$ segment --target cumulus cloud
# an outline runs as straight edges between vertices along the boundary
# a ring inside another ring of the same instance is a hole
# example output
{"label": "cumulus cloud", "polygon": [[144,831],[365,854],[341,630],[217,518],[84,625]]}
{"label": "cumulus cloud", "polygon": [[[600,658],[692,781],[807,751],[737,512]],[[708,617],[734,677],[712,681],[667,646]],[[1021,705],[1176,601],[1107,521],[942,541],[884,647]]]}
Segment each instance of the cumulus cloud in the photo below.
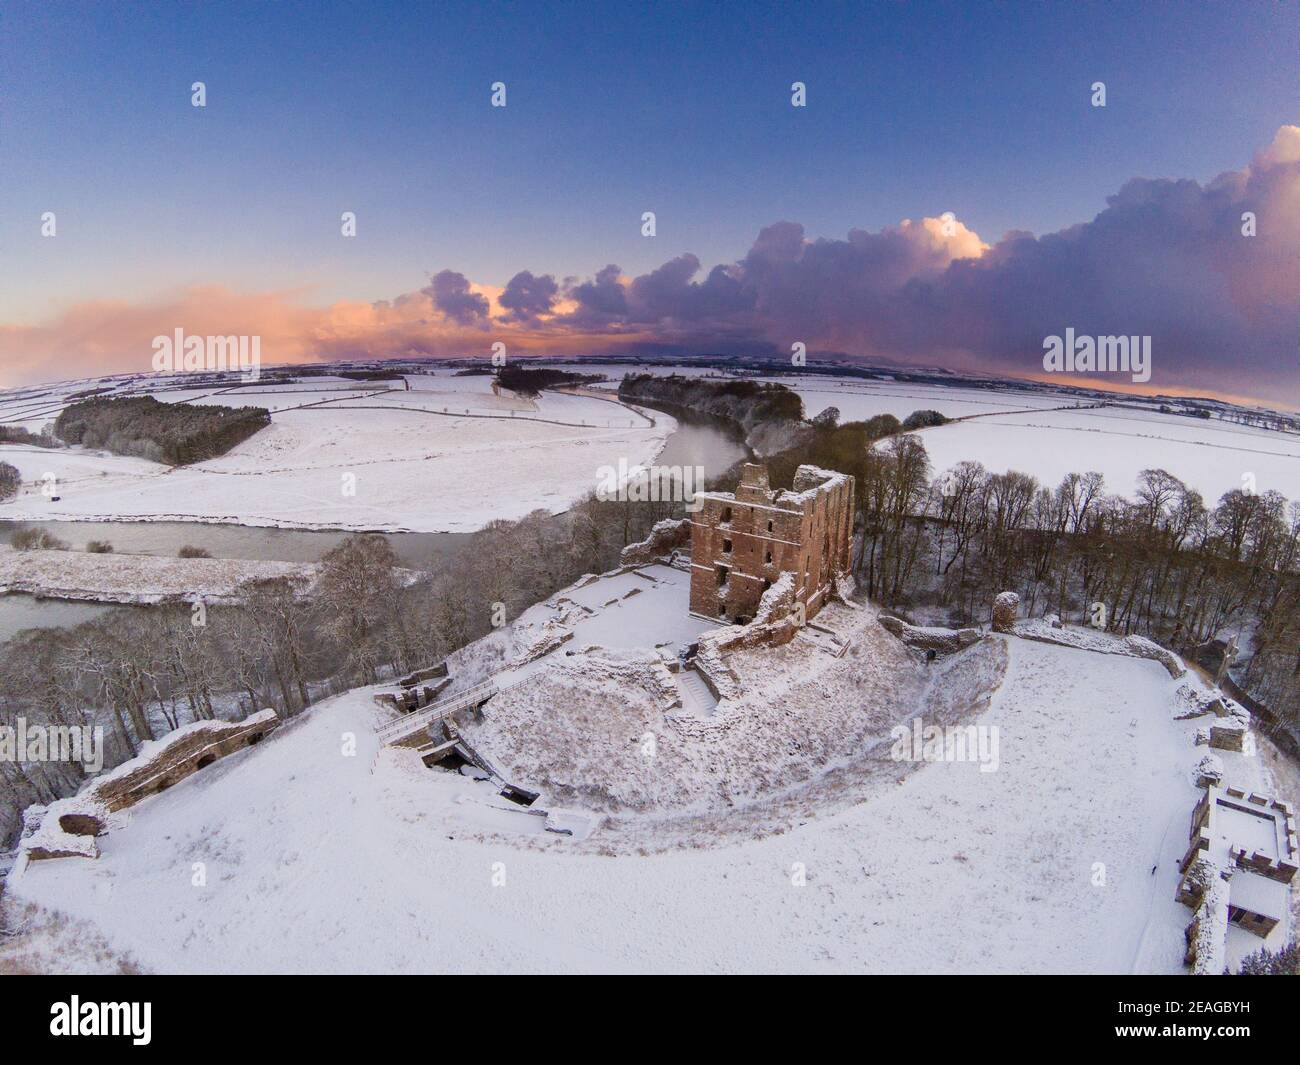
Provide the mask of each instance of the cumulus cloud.
{"label": "cumulus cloud", "polygon": [[[1124,185],[1093,220],[1050,235],[1009,234],[978,259],[958,259],[936,276],[919,276],[903,284],[875,322],[871,340],[895,354],[914,357],[942,347],[962,351],[981,361],[1015,371],[1028,372],[1041,357],[1043,337],[1072,327],[1082,335],[1151,335],[1156,383],[1197,382],[1212,388],[1255,386],[1260,396],[1284,393],[1292,404],[1300,400],[1296,345],[1300,332],[1300,256],[1295,253],[1300,216],[1300,128],[1286,126],[1246,170],[1223,175],[1204,187],[1191,180],[1133,179]],[[1253,215],[1255,236],[1243,233]]]}
{"label": "cumulus cloud", "polygon": [[489,312],[489,302],[486,297],[471,290],[470,282],[463,274],[446,269],[433,276],[431,283],[422,290],[433,302],[434,306],[451,320],[463,325],[487,319]]}
{"label": "cumulus cloud", "polygon": [[[261,332],[265,358],[283,361],[359,356],[484,354],[484,335],[508,341],[512,351],[629,354],[645,352],[787,354],[795,341],[817,352],[1041,377],[1044,338],[1072,328],[1080,335],[1151,335],[1154,388],[1214,390],[1300,406],[1296,346],[1300,331],[1300,127],[1287,126],[1241,170],[1228,172],[1204,185],[1192,180],[1134,178],[1118,190],[1092,220],[1044,236],[1012,231],[991,245],[951,214],[905,221],[878,231],[852,230],[842,239],[808,236],[800,224],[786,220],[762,228],[744,258],[706,270],[696,256],[686,252],[634,278],[610,263],[585,280],[519,270],[501,290],[473,284],[463,274],[445,268],[425,288],[377,303],[341,302],[327,308],[307,308],[302,291],[242,295],[223,289],[194,290],[148,307],[102,302],[81,305],[42,327],[0,326],[0,362],[9,381],[136,368],[149,352],[148,338],[180,325],[192,332]],[[1244,235],[1245,215],[1253,216],[1255,236]]]}
{"label": "cumulus cloud", "polygon": [[560,288],[552,275],[535,276],[531,271],[523,270],[512,277],[499,297],[499,303],[506,311],[505,320],[534,323],[542,316],[550,313]]}
{"label": "cumulus cloud", "polygon": [[619,266],[611,264],[598,271],[592,281],[570,284],[567,294],[576,305],[574,310],[564,318],[564,324],[575,329],[594,328],[609,326],[626,318],[628,310],[626,295]]}

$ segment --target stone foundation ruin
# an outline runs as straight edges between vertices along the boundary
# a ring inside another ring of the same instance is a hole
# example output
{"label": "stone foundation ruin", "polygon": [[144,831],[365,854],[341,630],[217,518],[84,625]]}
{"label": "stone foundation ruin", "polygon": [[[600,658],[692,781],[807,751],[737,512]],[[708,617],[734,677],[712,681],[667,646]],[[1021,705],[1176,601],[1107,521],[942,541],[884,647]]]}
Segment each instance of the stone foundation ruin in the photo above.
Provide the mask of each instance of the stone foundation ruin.
{"label": "stone foundation ruin", "polygon": [[149,796],[161,792],[216,761],[259,742],[281,722],[273,710],[267,709],[236,723],[214,720],[193,722],[174,731],[161,740],[146,744],[135,758],[91,780],[77,795],[56,801],[46,808],[30,807],[19,849],[32,861],[63,857],[98,857],[95,838],[107,832],[112,814],[130,807]]}
{"label": "stone foundation ruin", "polygon": [[979,629],[971,628],[956,629],[914,626],[897,617],[881,614],[878,619],[880,625],[903,642],[907,646],[926,653],[931,657],[955,653],[973,645],[983,639],[984,635]]}
{"label": "stone foundation ruin", "polygon": [[1224,971],[1224,946],[1229,924],[1265,939],[1288,912],[1289,888],[1300,866],[1295,819],[1286,803],[1240,789],[1207,782],[1192,815],[1189,847],[1180,864],[1181,877],[1175,898],[1195,912],[1186,930],[1187,948],[1185,961],[1198,974],[1218,974]]}

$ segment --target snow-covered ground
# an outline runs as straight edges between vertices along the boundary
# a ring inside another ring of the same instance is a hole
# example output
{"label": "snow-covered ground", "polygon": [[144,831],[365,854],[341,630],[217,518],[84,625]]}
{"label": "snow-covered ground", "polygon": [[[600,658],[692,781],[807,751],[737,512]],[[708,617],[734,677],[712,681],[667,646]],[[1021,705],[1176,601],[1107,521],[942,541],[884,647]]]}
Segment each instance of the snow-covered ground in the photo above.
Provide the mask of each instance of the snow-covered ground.
{"label": "snow-covered ground", "polygon": [[[219,459],[177,470],[140,460],[100,453],[0,444],[0,460],[16,465],[27,483],[18,500],[0,507],[0,516],[27,519],[173,519],[288,527],[462,532],[474,530],[494,518],[517,518],[538,507],[561,511],[596,485],[599,467],[650,462],[676,427],[671,417],[626,407],[589,393],[614,390],[624,373],[644,372],[712,377],[735,376],[709,368],[627,365],[558,366],[606,376],[604,384],[582,395],[547,392],[536,400],[493,390],[493,378],[441,369],[391,382],[360,382],[329,376],[234,387],[174,378],[91,381],[0,393],[0,422],[36,431],[53,419],[71,394],[95,385],[134,395],[146,387],[167,402],[264,406],[272,411],[273,425]],[[929,408],[962,421],[922,432],[936,473],[970,458],[997,472],[1016,468],[1054,486],[1068,472],[1100,471],[1112,492],[1131,494],[1141,469],[1164,468],[1200,491],[1211,507],[1230,488],[1277,489],[1289,498],[1300,497],[1300,438],[1212,419],[1200,420],[1136,406],[1069,410],[1082,399],[1003,384],[984,388],[780,373],[763,379],[783,382],[802,397],[809,418],[834,405],[844,422]],[[53,474],[57,503],[40,489]]]}
{"label": "snow-covered ground", "polygon": [[876,414],[892,414],[901,420],[917,409],[933,409],[952,419],[970,419],[921,431],[936,474],[964,460],[977,460],[996,473],[1011,469],[1029,473],[1053,488],[1066,473],[1095,470],[1104,474],[1108,491],[1131,496],[1141,470],[1162,467],[1202,493],[1211,508],[1227,490],[1249,486],[1258,493],[1274,489],[1291,499],[1300,498],[1300,437],[1222,421],[1169,414],[1138,405],[1070,410],[1075,404],[1096,402],[1068,394],[1016,389],[1011,383],[987,389],[800,375],[766,377],[798,392],[810,419],[832,405],[840,411],[840,422],[868,419]]}
{"label": "snow-covered ground", "polygon": [[718,626],[689,615],[689,573],[658,563],[627,572],[585,576],[541,603],[530,606],[508,624],[451,653],[446,660],[452,682],[446,693],[450,695],[487,680],[491,675],[526,660],[544,666],[547,658],[562,649],[566,652],[596,644],[618,651],[639,648],[673,659],[703,633]]}
{"label": "snow-covered ground", "polygon": [[[271,425],[218,459],[176,469],[138,459],[76,449],[54,450],[0,443],[0,460],[17,466],[26,484],[15,500],[0,507],[0,517],[29,520],[186,520],[264,526],[468,533],[495,519],[516,519],[538,508],[561,511],[599,484],[599,468],[652,461],[676,425],[668,415],[646,415],[607,399],[547,392],[535,401],[508,393],[494,394],[490,376],[458,377],[446,372],[410,377],[411,387],[363,388],[339,379],[312,378],[283,390],[267,383],[223,391],[217,388],[158,391],[161,401],[267,406],[273,412]],[[34,405],[30,396],[0,396],[0,422],[38,430],[59,406],[50,396]],[[88,384],[66,387],[61,396]]]}
{"label": "snow-covered ground", "polygon": [[891,414],[901,420],[917,410],[935,410],[950,418],[1020,410],[1043,410],[1080,402],[1070,397],[1019,389],[1011,385],[987,389],[833,377],[823,375],[794,374],[764,378],[782,384],[799,394],[804,404],[806,418],[814,418],[831,406],[840,411],[840,422],[863,421],[880,414]]}
{"label": "snow-covered ground", "polygon": [[[6,949],[10,965],[73,970],[113,967],[123,958],[166,972],[792,971],[945,972],[1180,972],[1189,911],[1172,900],[1193,803],[1192,768],[1205,750],[1191,744],[1197,723],[1172,719],[1174,681],[1155,663],[1012,639],[1006,678],[974,723],[1000,729],[999,769],[983,773],[975,762],[931,762],[856,781],[843,804],[788,802],[761,835],[718,834],[689,848],[603,844],[601,831],[584,843],[543,833],[541,818],[496,796],[490,785],[424,766],[410,750],[379,749],[371,732],[376,712],[366,689],[325,701],[258,747],[224,760],[131,810],[128,824],[101,838],[102,858],[36,863],[10,884],[10,898],[35,904],[27,934]],[[1260,760],[1221,751],[1231,781],[1255,789],[1266,785]]]}
{"label": "snow-covered ground", "polygon": [[[305,591],[319,572],[316,565],[262,561],[54,551],[18,551],[0,545],[0,594],[25,593],[56,599],[125,604],[142,604],[191,601],[198,597],[209,603],[230,603],[238,600],[240,584],[247,581],[284,578]],[[407,580],[415,576],[408,571],[403,571]]]}
{"label": "snow-covered ground", "polygon": [[[834,406],[843,422],[866,420],[881,413],[903,419],[916,410],[936,410],[951,419],[971,419],[922,432],[936,474],[966,459],[978,460],[995,473],[1012,469],[1030,473],[1054,487],[1066,473],[1096,470],[1104,474],[1108,491],[1131,496],[1141,470],[1162,467],[1202,493],[1211,508],[1226,491],[1253,483],[1253,491],[1278,490],[1291,500],[1300,497],[1300,437],[1223,421],[1167,414],[1129,399],[1125,406],[1071,410],[1075,405],[1096,403],[1095,397],[1018,388],[1010,381],[983,388],[791,373],[767,375],[762,380],[781,383],[801,396],[808,419]],[[724,376],[714,370],[628,365],[592,367],[610,376],[612,388],[625,372]]]}
{"label": "snow-covered ground", "polygon": [[[660,819],[653,832],[660,845],[696,835],[716,836],[722,823],[741,813],[725,830],[743,833],[776,815],[768,806],[779,797],[813,785],[827,784],[824,795],[802,797],[806,806],[823,807],[839,798],[863,777],[898,768],[889,758],[889,727],[914,715],[945,722],[969,716],[996,684],[1003,666],[994,644],[927,667],[875,623],[875,611],[833,605],[818,613],[817,624],[834,630],[850,647],[842,658],[826,653],[803,633],[785,647],[735,652],[729,663],[744,685],[740,695],[724,699],[703,719],[674,706],[681,691],[657,655],[627,651],[627,641],[601,641],[624,652],[584,651],[576,638],[566,654],[553,653],[528,684],[503,693],[485,708],[482,720],[465,724],[466,736],[514,782],[538,791],[558,805],[583,805],[611,816],[610,830],[642,847],[648,840],[642,816]],[[834,781],[823,777],[831,766],[842,771]],[[598,628],[608,611],[586,622]],[[645,752],[646,737],[653,737],[653,756]]]}
{"label": "snow-covered ground", "polygon": [[[130,965],[167,972],[791,971],[946,972],[1181,972],[1188,910],[1173,900],[1192,811],[1199,719],[1177,720],[1179,684],[1157,662],[998,636],[930,667],[877,626],[874,610],[830,606],[817,619],[852,641],[842,658],[806,633],[784,648],[738,651],[730,660],[746,690],[715,705],[694,674],[671,674],[666,663],[713,626],[686,614],[687,574],[655,566],[577,584],[449,658],[453,693],[502,669],[525,681],[496,697],[464,732],[515,784],[543,791],[542,801],[605,814],[605,824],[585,840],[547,833],[545,816],[509,802],[471,775],[426,769],[411,750],[378,747],[372,689],[356,690],[318,704],[257,747],[223,760],[130,810],[101,842],[100,859],[38,862],[10,879],[8,897],[28,931],[0,948],[0,967],[87,971]],[[0,444],[30,483],[54,472],[58,503],[29,485],[2,517],[181,519],[306,527],[465,530],[542,506],[558,511],[595,484],[597,467],[650,460],[674,424],[595,397],[547,393],[538,401],[491,392],[491,378],[440,373],[409,377],[410,388],[316,377],[282,387],[172,389],[165,401],[267,405],[273,426],[213,463],[171,471],[136,458]],[[1125,408],[1062,411],[1051,394],[791,377],[811,417],[832,404],[845,420],[923,409],[981,417],[923,433],[937,472],[965,458],[1033,473],[1050,485],[1068,471],[1101,470],[1111,491],[1130,493],[1139,470],[1160,465],[1202,491],[1210,505],[1253,472],[1256,488],[1300,498],[1300,445],[1285,435]],[[32,582],[139,597],[234,588],[232,562],[0,551],[0,585]],[[890,727],[916,720],[997,729],[996,770],[972,761],[903,763],[892,758]],[[1296,775],[1265,750],[1262,757],[1219,751],[1228,783],[1296,802]],[[81,384],[0,396],[0,422],[38,430]],[[1230,959],[1261,944],[1234,929]]]}
{"label": "snow-covered ground", "polygon": [[566,589],[562,594],[564,600],[576,603],[592,613],[574,624],[572,647],[594,644],[615,649],[662,646],[674,655],[704,632],[718,627],[688,614],[690,576],[688,572],[662,565],[652,565],[639,570],[604,578],[582,588]]}

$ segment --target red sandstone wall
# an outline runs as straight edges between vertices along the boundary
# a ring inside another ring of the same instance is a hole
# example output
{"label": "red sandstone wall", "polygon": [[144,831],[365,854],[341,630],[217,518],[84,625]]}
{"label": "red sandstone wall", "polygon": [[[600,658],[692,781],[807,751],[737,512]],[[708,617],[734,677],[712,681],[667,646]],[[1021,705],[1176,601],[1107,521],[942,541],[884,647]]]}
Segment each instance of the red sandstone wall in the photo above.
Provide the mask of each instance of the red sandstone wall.
{"label": "red sandstone wall", "polygon": [[[814,494],[805,504],[803,513],[773,506],[760,486],[741,484],[734,501],[708,498],[691,522],[692,570],[690,609],[701,616],[720,620],[719,605],[725,601],[727,621],[753,619],[763,592],[785,571],[796,573],[796,599],[805,604],[807,618],[814,616],[825,602],[835,574],[848,569],[851,536],[853,485],[850,477],[843,484]],[[725,597],[720,592],[716,574],[719,564],[728,567]],[[732,550],[724,550],[728,540]]]}

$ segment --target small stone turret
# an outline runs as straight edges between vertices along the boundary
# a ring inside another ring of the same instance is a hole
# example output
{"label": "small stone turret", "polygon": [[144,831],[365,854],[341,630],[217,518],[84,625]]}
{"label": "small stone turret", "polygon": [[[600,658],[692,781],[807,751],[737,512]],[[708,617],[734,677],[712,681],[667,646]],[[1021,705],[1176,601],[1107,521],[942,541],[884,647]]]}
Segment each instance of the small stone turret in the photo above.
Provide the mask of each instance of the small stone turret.
{"label": "small stone turret", "polygon": [[992,627],[995,632],[1004,633],[1013,633],[1016,622],[1020,600],[1016,593],[1009,591],[1004,591],[996,596],[994,601]]}

